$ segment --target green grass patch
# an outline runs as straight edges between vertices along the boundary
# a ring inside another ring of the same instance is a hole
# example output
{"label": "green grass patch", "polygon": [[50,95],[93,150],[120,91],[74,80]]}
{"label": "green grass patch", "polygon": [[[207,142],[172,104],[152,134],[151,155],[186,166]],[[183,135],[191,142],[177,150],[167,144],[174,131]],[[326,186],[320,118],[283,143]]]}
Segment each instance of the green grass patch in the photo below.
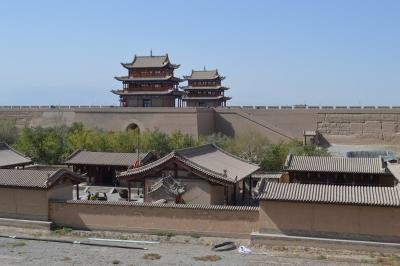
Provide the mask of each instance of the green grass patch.
{"label": "green grass patch", "polygon": [[60,228],[58,228],[54,230],[54,234],[55,233],[58,235],[66,235],[72,232],[73,230],[72,228],[64,227]]}
{"label": "green grass patch", "polygon": [[143,257],[143,259],[150,260],[159,260],[161,257],[162,256],[156,253],[148,253],[150,254],[145,254]]}
{"label": "green grass patch", "polygon": [[5,247],[12,248],[26,246],[26,243],[24,242],[18,241],[20,242],[9,242],[5,244],[0,244],[0,248],[7,248]]}
{"label": "green grass patch", "polygon": [[169,238],[175,236],[175,234],[170,232],[157,232],[156,235],[159,236],[165,236]]}

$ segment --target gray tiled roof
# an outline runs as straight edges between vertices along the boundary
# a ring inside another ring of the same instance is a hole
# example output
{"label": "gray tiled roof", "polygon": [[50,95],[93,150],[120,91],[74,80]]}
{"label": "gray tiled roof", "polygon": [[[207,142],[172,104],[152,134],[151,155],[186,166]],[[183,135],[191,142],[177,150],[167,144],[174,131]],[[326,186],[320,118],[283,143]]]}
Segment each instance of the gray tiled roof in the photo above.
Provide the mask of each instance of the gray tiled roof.
{"label": "gray tiled roof", "polygon": [[[84,151],[78,150],[71,154],[66,160],[63,164],[74,165],[99,165],[122,166],[132,166],[137,159],[137,153],[125,153],[103,152],[94,152]],[[139,157],[142,163],[146,163],[154,156],[151,152],[147,153],[140,153]]]}
{"label": "gray tiled roof", "polygon": [[118,95],[167,95],[171,94],[178,95],[182,94],[183,92],[176,90],[174,90],[170,89],[172,90],[160,91],[135,91],[117,90],[112,90],[111,92]]}
{"label": "gray tiled roof", "polygon": [[[215,181],[219,181],[231,183],[235,183],[257,171],[259,167],[224,151],[212,144],[208,144],[199,146],[175,151],[156,161],[141,167],[132,169],[122,173],[118,176],[123,177],[132,176],[143,173],[163,164],[171,159],[175,159],[183,163],[192,168],[205,174]],[[226,170],[226,174],[224,174],[224,170]]]}
{"label": "gray tiled roof", "polygon": [[221,99],[228,100],[231,98],[221,95],[204,97],[202,96],[195,96],[183,95],[182,98],[182,100],[219,100]]}
{"label": "gray tiled roof", "polygon": [[182,204],[154,203],[146,202],[112,201],[85,200],[70,200],[66,201],[54,200],[50,200],[53,202],[59,202],[64,203],[66,202],[70,204],[91,205],[96,205],[119,206],[132,206],[141,207],[160,208],[183,209],[191,209],[206,210],[229,211],[241,211],[258,212],[260,207],[252,206],[238,206],[216,205],[211,205],[189,204]]}
{"label": "gray tiled roof", "polygon": [[396,163],[389,163],[388,161],[387,166],[387,167],[391,174],[399,181],[400,181],[400,164]]}
{"label": "gray tiled roof", "polygon": [[400,207],[400,186],[389,187],[367,186],[347,186],[333,185],[311,184],[287,183],[273,183],[267,182],[265,186],[264,191],[259,197],[260,200],[285,201],[319,203],[344,204],[361,205],[390,206]]}
{"label": "gray tiled roof", "polygon": [[68,170],[64,169],[60,169],[56,171],[29,170],[4,169],[0,169],[0,187],[14,187],[35,188],[46,189],[52,186],[58,179],[66,177],[74,181],[74,183],[79,183],[85,181],[79,177],[75,174]]}
{"label": "gray tiled roof", "polygon": [[284,169],[288,171],[296,171],[319,172],[327,172],[350,173],[382,174],[386,173],[386,170],[384,166],[381,158],[355,158],[341,157],[319,156],[303,156],[289,155],[287,159],[285,164]]}
{"label": "gray tiled roof", "polygon": [[24,165],[32,163],[31,159],[28,158],[23,155],[10,147],[10,146],[5,143],[0,142],[0,168],[16,166],[20,165]]}
{"label": "gray tiled roof", "polygon": [[141,77],[123,76],[115,77],[116,80],[121,81],[143,82],[149,82],[168,81],[179,82],[182,80],[178,78],[170,75],[169,76],[155,77]]}
{"label": "gray tiled roof", "polygon": [[281,172],[269,172],[265,173],[254,173],[252,176],[252,178],[258,178],[263,179],[261,178],[274,179],[279,179],[281,178],[283,173]]}
{"label": "gray tiled roof", "polygon": [[187,80],[213,80],[218,78],[223,79],[224,79],[224,77],[219,75],[218,71],[216,70],[203,70],[199,71],[195,70],[192,70],[192,72],[190,76],[185,76],[183,77]]}
{"label": "gray tiled roof", "polygon": [[[132,63],[123,63],[122,65],[127,68],[158,68],[167,66],[170,62],[168,56],[169,55],[155,56],[137,56],[135,55],[133,60]],[[175,68],[179,67],[179,65],[171,65]]]}
{"label": "gray tiled roof", "polygon": [[218,90],[226,90],[230,89],[229,87],[221,86],[208,86],[204,87],[196,86],[182,86],[181,89],[186,90],[209,90],[213,91]]}

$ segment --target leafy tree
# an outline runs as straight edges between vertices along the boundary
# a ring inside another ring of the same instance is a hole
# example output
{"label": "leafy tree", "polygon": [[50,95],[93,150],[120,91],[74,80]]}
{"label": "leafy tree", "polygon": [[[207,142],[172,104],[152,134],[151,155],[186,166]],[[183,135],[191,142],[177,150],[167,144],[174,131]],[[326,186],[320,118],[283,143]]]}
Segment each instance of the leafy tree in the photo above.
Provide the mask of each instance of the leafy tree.
{"label": "leafy tree", "polygon": [[329,156],[330,154],[326,148],[319,148],[314,145],[310,145],[304,146],[301,141],[297,140],[293,140],[288,142],[282,142],[278,144],[271,144],[264,157],[260,164],[262,170],[267,171],[278,171],[282,170],[284,164],[288,154],[313,156]]}
{"label": "leafy tree", "polygon": [[122,132],[106,132],[95,129],[88,129],[78,122],[68,127],[63,126],[48,128],[25,128],[20,131],[14,147],[28,156],[32,158],[35,162],[53,164],[57,164],[62,163],[69,154],[78,149],[93,151],[122,152],[135,152],[139,148],[140,152],[146,152],[151,151],[161,157],[167,154],[173,150],[196,146],[205,143],[213,143],[225,150],[252,162],[260,164],[261,170],[270,171],[274,171],[281,170],[287,156],[290,152],[297,155],[329,155],[326,149],[321,149],[314,146],[303,146],[301,141],[297,140],[275,144],[270,144],[267,138],[253,132],[249,132],[241,134],[234,138],[230,138],[221,134],[215,134],[197,139],[194,139],[191,135],[176,131],[170,134],[163,133],[158,130],[152,131],[147,130],[141,133],[137,130],[130,130]]}
{"label": "leafy tree", "polygon": [[0,142],[4,142],[11,145],[15,143],[17,140],[17,132],[16,123],[15,119],[0,119]]}

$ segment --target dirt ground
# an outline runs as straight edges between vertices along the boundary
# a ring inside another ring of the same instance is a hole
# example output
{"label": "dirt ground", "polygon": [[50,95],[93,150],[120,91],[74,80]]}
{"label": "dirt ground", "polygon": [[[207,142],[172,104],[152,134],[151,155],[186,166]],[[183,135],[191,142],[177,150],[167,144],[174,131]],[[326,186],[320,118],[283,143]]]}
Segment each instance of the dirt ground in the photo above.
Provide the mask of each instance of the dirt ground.
{"label": "dirt ground", "polygon": [[[96,237],[126,240],[147,240],[160,241],[160,244],[106,243],[125,246],[145,247],[149,250],[138,250],[79,245],[81,244],[71,244],[22,240],[0,237],[0,265],[7,265],[367,265],[371,264],[392,265],[400,265],[400,252],[364,251],[357,251],[344,248],[336,249],[301,246],[301,243],[296,243],[296,246],[284,245],[252,246],[249,240],[200,237],[196,235],[188,236],[177,236],[166,233],[155,235],[137,234],[110,232],[102,232],[72,231],[67,228],[57,230],[52,232],[4,227],[0,227],[0,236],[12,236],[60,239],[107,244],[103,242],[88,241],[87,237]],[[242,255],[236,250],[221,252],[215,252],[211,250],[211,245],[232,239],[237,245],[244,245],[252,250],[252,255]]]}

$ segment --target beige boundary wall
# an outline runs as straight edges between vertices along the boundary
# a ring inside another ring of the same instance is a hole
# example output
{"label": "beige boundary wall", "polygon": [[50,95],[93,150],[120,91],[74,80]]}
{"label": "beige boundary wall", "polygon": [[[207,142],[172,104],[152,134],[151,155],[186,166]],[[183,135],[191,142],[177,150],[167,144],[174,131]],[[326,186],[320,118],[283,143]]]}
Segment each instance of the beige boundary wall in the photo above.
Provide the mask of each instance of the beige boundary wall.
{"label": "beige boundary wall", "polygon": [[47,191],[43,189],[34,189],[16,188],[0,187],[0,218],[9,218],[24,219],[46,221],[48,220],[48,198]]}
{"label": "beige boundary wall", "polygon": [[356,239],[386,241],[393,241],[398,242],[400,239],[400,208],[392,207],[363,206],[336,204],[325,204],[277,201],[260,201],[260,233],[282,233],[290,235],[294,235]]}
{"label": "beige boundary wall", "polygon": [[51,201],[49,204],[49,216],[50,220],[59,226],[66,226],[78,229],[101,230],[109,230],[139,232],[169,232],[177,234],[193,234],[213,236],[242,237],[246,238],[250,237],[251,233],[258,230],[259,207],[221,206],[191,205],[157,205],[149,203],[108,202],[90,201]]}

